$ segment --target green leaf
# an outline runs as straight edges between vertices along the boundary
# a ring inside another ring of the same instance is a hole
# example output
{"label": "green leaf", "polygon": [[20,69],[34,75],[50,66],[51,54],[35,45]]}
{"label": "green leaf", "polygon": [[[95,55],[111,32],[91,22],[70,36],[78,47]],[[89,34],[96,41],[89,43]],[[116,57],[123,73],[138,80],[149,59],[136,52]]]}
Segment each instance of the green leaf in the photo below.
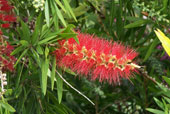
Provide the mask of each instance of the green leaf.
{"label": "green leaf", "polygon": [[54,16],[54,21],[55,19],[54,23],[55,29],[57,32],[59,29],[59,21],[57,20],[59,20],[56,14]]}
{"label": "green leaf", "polygon": [[64,31],[65,33],[70,32],[76,33],[72,30],[75,28],[75,25],[71,24],[69,24]]}
{"label": "green leaf", "polygon": [[49,43],[47,42],[49,41],[55,39],[53,38],[57,38],[54,36],[50,36],[52,37],[45,38],[45,39],[38,42],[38,45],[45,44]]}
{"label": "green leaf", "polygon": [[11,54],[12,55],[14,55],[24,50],[25,49],[24,46],[20,46],[18,47],[14,50],[13,51]]}
{"label": "green leaf", "polygon": [[[60,33],[59,35],[64,38],[66,39],[74,37],[78,36],[77,35],[76,33]],[[76,39],[75,37],[76,41],[78,41],[77,37]]]}
{"label": "green leaf", "polygon": [[44,95],[46,94],[47,84],[47,75],[49,67],[49,59],[45,59],[45,61],[42,61],[41,71],[42,73],[42,83],[41,81],[42,87],[42,91]]}
{"label": "green leaf", "polygon": [[14,94],[15,98],[17,98],[21,95],[22,91],[22,86],[20,85],[19,87],[15,89]]}
{"label": "green leaf", "polygon": [[153,43],[152,43],[147,52],[144,58],[143,62],[144,62],[149,58],[152,53],[154,49],[157,45],[159,43],[157,39],[154,39]]}
{"label": "green leaf", "polygon": [[164,113],[167,114],[168,114],[168,107],[164,99],[162,99],[162,103],[163,102],[165,108],[164,109]]}
{"label": "green leaf", "polygon": [[64,31],[64,29],[61,29],[58,31],[50,34],[50,32],[47,37],[46,37],[42,40],[38,42],[39,45],[48,43],[48,41],[55,39],[56,39],[56,38],[59,34],[59,33]]}
{"label": "green leaf", "polygon": [[74,9],[73,10],[74,13],[76,17],[80,16],[86,13],[88,13],[86,12],[90,9],[86,6],[88,5],[83,4],[79,4],[81,5],[79,6]]}
{"label": "green leaf", "polygon": [[162,0],[163,2],[163,6],[161,10],[159,11],[163,11],[166,10],[168,4],[168,0]]}
{"label": "green leaf", "polygon": [[129,24],[123,27],[127,29],[129,28],[132,28],[142,26],[148,23],[150,21],[146,20],[142,19],[143,20],[139,20]]}
{"label": "green leaf", "polygon": [[48,28],[50,25],[50,18],[49,9],[49,5],[48,0],[46,0],[45,5],[45,15],[46,21]]}
{"label": "green leaf", "polygon": [[45,52],[45,58],[47,58],[49,53],[49,50],[47,46],[46,45]]}
{"label": "green leaf", "polygon": [[18,88],[19,86],[19,84],[21,80],[21,76],[22,74],[25,61],[25,59],[22,64],[23,65],[18,65],[18,67],[16,68],[17,70],[18,75],[17,73],[16,83],[15,81],[16,86],[14,87]]}
{"label": "green leaf", "polygon": [[37,18],[34,31],[32,37],[32,44],[34,44],[38,41],[38,37],[41,30],[42,28],[43,20],[42,16],[43,17],[41,12]]}
{"label": "green leaf", "polygon": [[22,31],[22,37],[21,35],[22,39],[23,39],[29,42],[30,40],[30,31],[28,25],[26,24],[21,20],[20,19],[21,23]]}
{"label": "green leaf", "polygon": [[73,12],[73,11],[68,2],[68,0],[63,0],[65,7],[67,10],[67,12],[71,12],[70,13],[76,22],[77,22],[77,20]]}
{"label": "green leaf", "polygon": [[166,97],[163,96],[166,101],[170,104],[170,98]]}
{"label": "green leaf", "polygon": [[52,69],[51,80],[51,87],[53,91],[54,85],[54,80],[55,76],[56,64],[56,57],[53,57]]}
{"label": "green leaf", "polygon": [[79,38],[78,40],[77,35],[73,37],[75,41],[79,44]]}
{"label": "green leaf", "polygon": [[7,96],[11,96],[13,92],[13,90],[11,89],[6,89],[5,93],[3,93]]}
{"label": "green leaf", "polygon": [[12,112],[16,112],[16,111],[12,106],[7,103],[5,103],[1,101],[0,103],[2,106],[3,107],[9,111]]}
{"label": "green leaf", "polygon": [[156,98],[154,96],[154,100],[161,109],[164,110],[164,104]]}
{"label": "green leaf", "polygon": [[168,83],[169,86],[170,84],[170,78],[166,77],[167,76],[162,76],[164,80]]}
{"label": "green leaf", "polygon": [[57,6],[55,2],[53,2],[54,7],[57,15],[61,21],[64,26],[66,27],[67,26],[63,16],[61,12]]}
{"label": "green leaf", "polygon": [[29,45],[28,41],[24,40],[20,40],[20,44],[24,46],[28,46]]}
{"label": "green leaf", "polygon": [[119,38],[124,38],[124,32],[125,34],[124,29],[124,24],[122,20],[123,20],[122,16],[122,12],[123,11],[119,10],[122,9],[122,4],[121,6],[122,2],[123,1],[120,1],[120,9],[119,9],[116,10],[116,28],[117,38],[121,39]]}
{"label": "green leaf", "polygon": [[161,93],[168,97],[170,97],[170,90],[168,88],[157,82],[157,85],[162,89]]}
{"label": "green leaf", "polygon": [[163,111],[155,109],[150,108],[146,108],[146,110],[155,114],[165,114]]}
{"label": "green leaf", "polygon": [[[61,103],[63,91],[63,81],[58,75],[56,76],[57,82],[57,89],[58,97],[59,105]],[[61,72],[60,73],[61,75]]]}
{"label": "green leaf", "polygon": [[23,53],[22,51],[22,53],[18,59],[17,60],[14,66],[15,68],[19,62],[24,55],[25,55],[28,50],[27,48],[26,51],[25,49]]}
{"label": "green leaf", "polygon": [[60,6],[62,10],[66,13],[66,10],[62,4],[59,0],[56,0],[56,3]]}
{"label": "green leaf", "polygon": [[32,54],[35,60],[40,67],[41,65],[40,58],[38,53],[32,48],[31,47]]}
{"label": "green leaf", "polygon": [[38,53],[42,55],[44,53],[41,46],[39,45],[37,45],[36,49]]}

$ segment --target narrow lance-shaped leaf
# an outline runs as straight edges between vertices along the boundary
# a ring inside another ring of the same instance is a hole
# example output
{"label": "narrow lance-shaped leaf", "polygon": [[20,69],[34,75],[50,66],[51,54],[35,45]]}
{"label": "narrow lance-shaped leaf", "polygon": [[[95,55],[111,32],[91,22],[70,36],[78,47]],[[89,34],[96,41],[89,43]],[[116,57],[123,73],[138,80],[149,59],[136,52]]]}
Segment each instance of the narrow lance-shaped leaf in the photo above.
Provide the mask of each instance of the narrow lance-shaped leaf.
{"label": "narrow lance-shaped leaf", "polygon": [[42,81],[41,79],[42,83],[41,81],[42,86],[41,84],[42,91],[44,95],[46,94],[47,84],[47,76],[49,65],[49,59],[45,59],[45,61],[42,61],[41,72],[42,70]]}
{"label": "narrow lance-shaped leaf", "polygon": [[21,20],[19,21],[21,21],[22,33],[22,39],[28,41],[29,43],[30,39],[30,31],[28,25],[26,24]]}
{"label": "narrow lance-shaped leaf", "polygon": [[57,32],[59,29],[59,21],[57,20],[59,20],[56,14],[54,16],[54,21],[55,19],[54,23],[55,29]]}
{"label": "narrow lance-shaped leaf", "polygon": [[37,45],[36,50],[38,53],[42,55],[44,53],[42,47],[39,45]]}
{"label": "narrow lance-shaped leaf", "polygon": [[39,32],[41,31],[42,27],[43,18],[41,17],[43,17],[41,12],[37,18],[34,31],[32,37],[32,44],[34,44],[38,39]]}
{"label": "narrow lance-shaped leaf", "polygon": [[68,0],[63,0],[65,6],[68,12],[70,12],[70,13],[76,22],[77,22],[77,20],[73,12],[73,11],[68,2]]}
{"label": "narrow lance-shaped leaf", "polygon": [[170,86],[170,78],[169,78],[165,76],[163,76],[163,78]]}
{"label": "narrow lance-shaped leaf", "polygon": [[41,65],[40,58],[38,52],[37,54],[37,50],[36,52],[33,48],[31,48],[32,54],[35,60],[40,67]]}
{"label": "narrow lance-shaped leaf", "polygon": [[48,0],[46,0],[45,5],[45,15],[46,21],[48,28],[50,25],[50,18],[49,9],[49,5]]}
{"label": "narrow lance-shaped leaf", "polygon": [[123,27],[127,29],[129,28],[132,28],[141,26],[149,22],[150,21],[146,20],[142,19],[143,20],[139,20],[129,24]]}
{"label": "narrow lance-shaped leaf", "polygon": [[53,57],[52,72],[51,77],[51,87],[53,91],[54,85],[54,80],[55,76],[56,64],[56,57]]}
{"label": "narrow lance-shaped leaf", "polygon": [[155,114],[165,114],[163,111],[155,109],[149,108],[146,109],[146,110]]}
{"label": "narrow lance-shaped leaf", "polygon": [[161,30],[157,29],[156,31],[155,29],[155,32],[157,36],[161,42],[163,47],[169,56],[170,56],[170,39],[166,36],[165,35]]}
{"label": "narrow lance-shaped leaf", "polygon": [[[56,76],[57,82],[57,89],[58,97],[59,105],[61,103],[63,91],[63,81],[58,75]],[[61,72],[60,71],[60,73],[61,73]]]}
{"label": "narrow lance-shaped leaf", "polygon": [[154,39],[153,43],[152,43],[147,52],[143,61],[144,62],[149,58],[153,51],[153,50],[159,42],[157,39]]}
{"label": "narrow lance-shaped leaf", "polygon": [[67,26],[63,16],[61,12],[57,6],[55,2],[53,2],[54,7],[57,15],[61,21],[64,26],[66,27]]}
{"label": "narrow lance-shaped leaf", "polygon": [[14,108],[10,105],[7,103],[5,103],[1,101],[0,103],[2,107],[11,112],[16,112]]}
{"label": "narrow lance-shaped leaf", "polygon": [[25,49],[24,46],[20,46],[18,47],[14,50],[13,51],[11,54],[12,55],[14,55],[24,50]]}
{"label": "narrow lance-shaped leaf", "polygon": [[47,46],[46,45],[45,52],[45,57],[46,59],[49,53],[49,50]]}
{"label": "narrow lance-shaped leaf", "polygon": [[66,9],[65,8],[60,1],[61,0],[56,0],[56,3],[60,6],[62,10],[66,13]]}
{"label": "narrow lance-shaped leaf", "polygon": [[57,35],[65,30],[63,29],[58,30],[57,32],[50,34],[42,40],[38,42],[39,45],[48,43],[48,41],[55,39],[56,39]]}
{"label": "narrow lance-shaped leaf", "polygon": [[24,55],[25,55],[28,50],[27,48],[26,51],[25,49],[23,53],[22,51],[22,53],[18,59],[17,60],[15,65],[13,66],[16,67],[16,66]]}
{"label": "narrow lance-shaped leaf", "polygon": [[154,99],[158,106],[163,110],[164,110],[164,105],[161,101],[154,97]]}

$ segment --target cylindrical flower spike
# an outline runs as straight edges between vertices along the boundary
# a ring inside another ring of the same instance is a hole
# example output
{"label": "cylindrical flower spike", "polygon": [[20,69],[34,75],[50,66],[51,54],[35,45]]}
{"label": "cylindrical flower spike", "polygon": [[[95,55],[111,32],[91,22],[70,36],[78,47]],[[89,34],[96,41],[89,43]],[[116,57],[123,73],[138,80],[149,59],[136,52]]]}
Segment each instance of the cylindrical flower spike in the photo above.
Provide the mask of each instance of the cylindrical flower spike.
{"label": "cylindrical flower spike", "polygon": [[110,83],[110,84],[115,83],[119,83],[121,78],[129,79],[130,76],[133,76],[134,73],[137,72],[136,68],[140,68],[141,67],[131,61],[139,54],[132,49],[128,47],[123,46],[121,43],[117,43],[115,42],[113,43],[99,38],[92,35],[78,33],[79,44],[72,38],[65,40],[59,41],[59,46],[54,53],[55,53],[58,67],[64,67],[69,68],[78,74],[83,75],[90,77],[90,79],[94,80],[99,79],[100,82],[106,81]]}
{"label": "cylindrical flower spike", "polygon": [[5,29],[9,28],[11,23],[16,21],[16,18],[14,14],[13,13],[13,9],[14,7],[10,5],[11,4],[7,1],[9,0],[0,0],[0,21],[2,22],[0,26],[0,65],[1,69],[3,72],[7,70],[14,71],[14,67],[13,66],[16,60],[14,56],[11,55],[11,53],[13,50],[14,49],[13,46],[11,46],[8,42],[4,40],[3,35],[2,37],[3,33],[2,30]]}
{"label": "cylindrical flower spike", "polygon": [[11,55],[11,53],[13,50],[14,49],[13,46],[12,46],[7,42],[2,40],[2,38],[0,35],[0,64],[1,70],[6,71],[6,70],[13,71],[14,71],[14,66],[13,66],[16,60],[16,58],[15,57]]}

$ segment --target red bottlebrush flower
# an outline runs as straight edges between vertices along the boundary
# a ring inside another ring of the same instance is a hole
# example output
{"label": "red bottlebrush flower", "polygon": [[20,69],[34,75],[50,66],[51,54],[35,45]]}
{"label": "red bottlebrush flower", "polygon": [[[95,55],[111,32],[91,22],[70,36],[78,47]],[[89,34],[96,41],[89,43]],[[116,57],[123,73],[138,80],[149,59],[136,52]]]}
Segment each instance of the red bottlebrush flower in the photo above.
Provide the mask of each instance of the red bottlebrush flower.
{"label": "red bottlebrush flower", "polygon": [[4,34],[3,33],[0,29],[0,35]]}
{"label": "red bottlebrush flower", "polygon": [[4,23],[6,24],[1,24],[1,27],[4,28],[9,28],[10,26],[10,24],[8,23]]}
{"label": "red bottlebrush flower", "polygon": [[0,3],[1,5],[8,4],[8,1],[4,0],[0,0]]}
{"label": "red bottlebrush flower", "polygon": [[0,20],[3,20],[4,14],[0,14]]}
{"label": "red bottlebrush flower", "polygon": [[[2,34],[3,34],[1,30],[0,31],[0,66],[4,72],[4,70],[8,70],[12,71],[14,70],[13,66],[16,60],[14,56],[11,55],[12,50],[14,49],[13,46],[11,46],[8,42],[4,41]],[[14,16],[12,11],[13,7],[14,6],[9,5],[7,0],[0,0],[0,19],[3,23],[5,24],[1,24],[1,27],[4,28],[9,28],[11,23],[9,22],[14,22],[16,21],[16,17]],[[7,21],[5,22],[2,21]]]}
{"label": "red bottlebrush flower", "polygon": [[13,15],[6,15],[3,17],[3,21],[14,22],[16,21],[16,17]]}
{"label": "red bottlebrush flower", "polygon": [[13,6],[11,6],[5,2],[1,2],[2,6],[0,8],[1,11],[10,12],[13,8]]}
{"label": "red bottlebrush flower", "polygon": [[120,78],[130,79],[129,78],[137,71],[136,69],[141,67],[132,62],[132,60],[139,54],[132,49],[128,47],[126,47],[119,43],[114,42],[114,43],[99,38],[91,35],[86,34],[78,33],[79,44],[72,38],[65,40],[59,41],[59,46],[54,53],[56,55],[57,65],[60,67],[67,67],[81,75],[89,76],[91,80],[95,80],[97,79],[101,82],[106,81],[110,83],[110,84],[120,82]]}
{"label": "red bottlebrush flower", "polygon": [[1,39],[0,41],[0,67],[2,67],[2,70],[6,70],[13,71],[14,69],[14,67],[13,66],[16,60],[16,58],[15,57],[11,55],[12,50],[14,49],[13,46],[12,46],[7,42],[3,42]]}

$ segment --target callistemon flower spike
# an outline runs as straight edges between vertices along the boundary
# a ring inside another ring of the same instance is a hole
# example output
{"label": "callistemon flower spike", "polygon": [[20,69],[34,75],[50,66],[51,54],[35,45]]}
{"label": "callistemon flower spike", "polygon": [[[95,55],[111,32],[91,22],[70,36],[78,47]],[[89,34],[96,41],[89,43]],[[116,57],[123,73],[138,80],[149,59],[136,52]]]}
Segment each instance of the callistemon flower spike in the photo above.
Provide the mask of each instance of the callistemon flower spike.
{"label": "callistemon flower spike", "polygon": [[11,54],[14,48],[3,38],[3,34],[2,30],[5,29],[9,28],[11,23],[16,21],[16,17],[13,14],[13,6],[11,6],[8,2],[8,0],[0,0],[0,22],[1,20],[0,27],[0,80],[1,86],[0,97],[2,97],[2,96],[5,92],[5,87],[7,84],[6,73],[4,73],[8,70],[12,72],[13,70],[14,72],[14,64],[16,60],[17,59],[13,56]]}
{"label": "callistemon flower spike", "polygon": [[136,71],[137,73],[137,68],[141,68],[132,60],[139,54],[129,47],[125,47],[120,43],[115,43],[117,42],[112,43],[111,41],[104,40],[94,36],[87,34],[83,34],[78,32],[79,45],[73,38],[71,38],[67,40],[63,40],[59,41],[59,46],[54,53],[56,55],[57,65],[60,67],[64,67],[69,68],[78,74],[83,75],[88,77],[92,80],[96,80],[97,79],[101,82],[106,81],[110,83],[110,84],[115,83],[119,83],[121,77],[122,78],[129,79],[129,77],[133,76]]}

